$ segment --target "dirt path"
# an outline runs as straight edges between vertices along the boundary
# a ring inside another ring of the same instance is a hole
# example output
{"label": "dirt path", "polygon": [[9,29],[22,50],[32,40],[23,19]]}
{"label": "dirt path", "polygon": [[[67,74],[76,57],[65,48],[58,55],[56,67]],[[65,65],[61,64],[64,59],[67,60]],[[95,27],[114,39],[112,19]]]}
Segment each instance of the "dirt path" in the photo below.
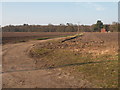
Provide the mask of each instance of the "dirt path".
{"label": "dirt path", "polygon": [[[78,81],[74,80],[74,77],[69,75],[69,73],[63,73],[61,69],[60,68],[54,69],[35,70],[35,60],[32,59],[27,56],[27,50],[35,44],[44,42],[49,40],[43,40],[41,41],[32,41],[21,43],[13,44],[9,44],[3,45],[3,50],[2,48],[3,56],[2,60],[3,70],[3,74],[2,72],[3,78],[2,76],[3,82],[3,88],[62,88],[79,87],[89,87],[91,86],[87,84],[87,81],[83,81],[81,80],[78,84]],[[55,39],[59,39],[61,38],[57,38]]]}

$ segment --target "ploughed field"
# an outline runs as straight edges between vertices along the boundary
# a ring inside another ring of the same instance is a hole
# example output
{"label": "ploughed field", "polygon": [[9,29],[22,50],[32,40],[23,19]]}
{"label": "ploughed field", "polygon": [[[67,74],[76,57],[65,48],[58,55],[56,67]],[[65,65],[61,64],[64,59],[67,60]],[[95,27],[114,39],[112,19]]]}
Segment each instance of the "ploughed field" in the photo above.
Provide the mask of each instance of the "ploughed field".
{"label": "ploughed field", "polygon": [[32,39],[37,40],[38,40],[41,39],[39,40],[52,38],[58,37],[60,37],[64,36],[62,37],[75,34],[77,32],[3,32],[2,35],[2,43],[4,44],[8,43],[12,43],[25,42]]}

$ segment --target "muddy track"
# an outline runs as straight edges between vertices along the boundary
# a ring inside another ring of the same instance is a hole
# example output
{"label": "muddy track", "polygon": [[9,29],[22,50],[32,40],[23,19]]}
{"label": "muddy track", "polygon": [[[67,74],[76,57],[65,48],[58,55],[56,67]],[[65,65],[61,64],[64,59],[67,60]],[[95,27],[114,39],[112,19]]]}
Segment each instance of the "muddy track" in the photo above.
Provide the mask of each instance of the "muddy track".
{"label": "muddy track", "polygon": [[[37,41],[32,41],[21,43],[13,44],[9,44],[3,45],[3,54],[2,63],[3,69],[2,73],[3,77],[2,76],[3,84],[3,88],[62,88],[79,87],[91,87],[91,84],[84,80],[84,81],[82,80],[78,82],[79,81],[74,80],[74,77],[70,75],[67,72],[65,73],[62,72],[62,69],[58,68],[54,69],[37,69],[36,71],[35,66],[36,68],[35,60],[27,56],[27,50],[33,46],[35,44],[44,42],[48,40],[43,40],[39,41],[39,40]],[[61,38],[57,38],[55,40],[59,39]],[[53,40],[54,39],[49,39],[49,40]]]}

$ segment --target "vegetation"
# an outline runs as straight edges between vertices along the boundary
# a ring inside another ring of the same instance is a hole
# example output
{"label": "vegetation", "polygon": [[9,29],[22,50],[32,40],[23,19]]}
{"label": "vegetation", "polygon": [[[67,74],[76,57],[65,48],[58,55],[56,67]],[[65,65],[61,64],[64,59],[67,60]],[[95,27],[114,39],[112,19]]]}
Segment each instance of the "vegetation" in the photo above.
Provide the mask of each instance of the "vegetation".
{"label": "vegetation", "polygon": [[98,20],[94,27],[94,30],[95,32],[98,31],[100,32],[103,27],[103,23],[99,20]]}
{"label": "vegetation", "polygon": [[50,37],[45,37],[41,38],[37,38],[36,40],[43,40],[50,39]]}
{"label": "vegetation", "polygon": [[[30,57],[31,55],[35,59],[37,63],[36,64],[37,68],[45,68],[50,69],[61,68],[65,73],[66,71],[70,72],[70,74],[74,75],[77,80],[81,79],[81,75],[83,75],[82,81],[86,79],[94,85],[97,85],[92,87],[103,88],[116,88],[118,84],[118,53],[112,48],[114,44],[110,44],[112,43],[116,43],[116,38],[110,37],[112,38],[108,38],[110,34],[110,36],[115,36],[112,34],[118,34],[112,33],[93,33],[89,34],[85,33],[87,34],[78,34],[82,37],[78,37],[74,39],[71,39],[65,42],[60,42],[67,39],[73,37],[77,36],[77,35],[69,37],[66,38],[66,39],[55,41],[51,41],[42,43],[35,47],[30,50]],[[108,41],[111,40],[111,42]],[[109,48],[108,46],[109,43]],[[94,41],[93,39],[94,37]],[[111,53],[112,51],[112,55]],[[96,52],[93,52],[94,51]]]}
{"label": "vegetation", "polygon": [[68,37],[72,35],[62,35],[64,36],[60,36],[50,37],[46,37],[38,38],[35,40],[43,40],[55,38],[62,37]]}
{"label": "vegetation", "polygon": [[[78,25],[75,25],[71,23],[67,23],[66,25],[62,24],[58,25],[55,25],[49,24],[45,26],[46,25],[31,25],[25,24],[17,26],[11,25],[3,27],[2,26],[2,31],[5,32],[77,32],[78,30]],[[107,31],[116,32],[118,31],[118,23],[114,23],[110,25],[111,24],[103,24],[102,21],[98,20],[97,23],[90,26],[91,25],[80,25],[79,27],[79,31],[82,32],[100,32],[101,28],[105,28]],[[120,24],[119,25],[120,27]]]}

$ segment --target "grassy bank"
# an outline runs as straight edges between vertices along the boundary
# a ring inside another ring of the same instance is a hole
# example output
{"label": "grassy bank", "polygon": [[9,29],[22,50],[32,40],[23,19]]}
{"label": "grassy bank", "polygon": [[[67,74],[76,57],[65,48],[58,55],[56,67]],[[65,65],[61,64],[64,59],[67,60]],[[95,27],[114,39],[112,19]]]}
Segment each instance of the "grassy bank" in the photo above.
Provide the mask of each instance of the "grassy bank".
{"label": "grassy bank", "polygon": [[[87,79],[90,82],[95,85],[94,87],[100,88],[98,87],[107,88],[116,88],[118,84],[118,54],[113,54],[107,53],[96,55],[93,54],[95,53],[88,53],[87,49],[85,48],[88,48],[82,41],[80,41],[83,38],[82,37],[78,37],[78,38],[70,40],[65,42],[60,42],[66,39],[64,39],[59,41],[51,41],[40,44],[34,48],[32,50],[31,48],[30,55],[31,57],[35,58],[36,62],[36,67],[39,68],[47,68],[51,69],[60,68],[64,71],[66,72],[70,72],[72,76],[73,74],[77,80],[81,79],[81,75],[83,76],[82,78],[83,80]],[[99,43],[96,44],[96,42],[92,44],[90,47],[89,43],[87,44],[89,47],[90,48],[94,50],[93,47],[97,45],[99,45]],[[104,46],[100,46],[96,49],[101,50],[102,50]],[[75,40],[76,42],[77,40],[81,42],[77,42],[77,44],[75,44]],[[84,51],[83,53],[84,49],[86,49],[85,53]],[[90,43],[91,45],[91,41]]]}

